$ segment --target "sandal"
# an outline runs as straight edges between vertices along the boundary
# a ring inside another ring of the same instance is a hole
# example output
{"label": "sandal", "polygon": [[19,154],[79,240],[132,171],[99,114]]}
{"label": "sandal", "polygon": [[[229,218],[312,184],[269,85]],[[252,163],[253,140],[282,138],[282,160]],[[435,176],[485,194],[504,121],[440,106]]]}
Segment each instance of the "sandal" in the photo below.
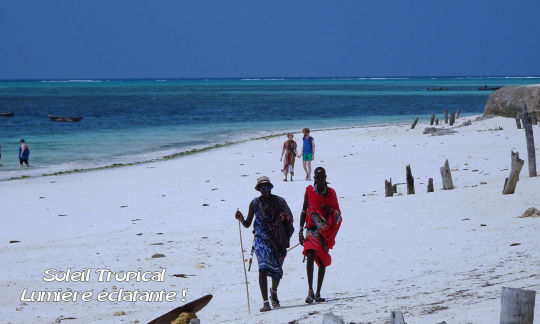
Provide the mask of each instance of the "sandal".
{"label": "sandal", "polygon": [[268,301],[265,301],[263,306],[264,307],[260,308],[260,312],[266,312],[271,310],[271,309],[270,305]]}
{"label": "sandal", "polygon": [[270,299],[273,308],[278,308],[280,307],[280,303],[277,296],[277,291],[276,291],[271,288],[270,289]]}
{"label": "sandal", "polygon": [[321,303],[326,301],[325,298],[321,298],[320,295],[316,295],[314,300],[316,301],[314,302]]}
{"label": "sandal", "polygon": [[306,298],[305,302],[309,304],[310,304],[315,300],[315,296],[312,290],[309,290],[308,292],[308,296]]}

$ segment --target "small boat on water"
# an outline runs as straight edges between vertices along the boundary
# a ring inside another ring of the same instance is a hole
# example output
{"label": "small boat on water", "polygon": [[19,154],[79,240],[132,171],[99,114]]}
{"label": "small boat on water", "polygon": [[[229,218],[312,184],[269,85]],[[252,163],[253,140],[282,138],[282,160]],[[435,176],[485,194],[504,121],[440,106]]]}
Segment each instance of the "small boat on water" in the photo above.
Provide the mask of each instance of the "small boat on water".
{"label": "small boat on water", "polygon": [[478,90],[497,90],[501,88],[500,86],[495,86],[489,87],[486,85],[479,87]]}
{"label": "small boat on water", "polygon": [[51,121],[64,122],[77,122],[82,120],[84,118],[81,116],[58,116],[48,115]]}
{"label": "small boat on water", "polygon": [[0,117],[10,117],[14,116],[14,112],[7,112],[3,113],[0,113]]}
{"label": "small boat on water", "polygon": [[426,88],[427,91],[444,91],[449,90],[449,88],[437,87],[429,87],[431,88]]}

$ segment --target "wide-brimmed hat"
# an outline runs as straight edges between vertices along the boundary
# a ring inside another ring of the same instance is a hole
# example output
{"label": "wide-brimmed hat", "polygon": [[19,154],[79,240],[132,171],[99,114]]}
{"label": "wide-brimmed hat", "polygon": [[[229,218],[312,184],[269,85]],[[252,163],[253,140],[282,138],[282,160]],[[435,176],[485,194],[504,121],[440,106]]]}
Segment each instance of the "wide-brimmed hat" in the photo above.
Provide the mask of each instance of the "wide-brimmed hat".
{"label": "wide-brimmed hat", "polygon": [[259,191],[260,186],[267,184],[270,185],[271,188],[273,188],[273,184],[272,184],[267,176],[262,176],[257,179],[257,183],[255,187],[255,190]]}

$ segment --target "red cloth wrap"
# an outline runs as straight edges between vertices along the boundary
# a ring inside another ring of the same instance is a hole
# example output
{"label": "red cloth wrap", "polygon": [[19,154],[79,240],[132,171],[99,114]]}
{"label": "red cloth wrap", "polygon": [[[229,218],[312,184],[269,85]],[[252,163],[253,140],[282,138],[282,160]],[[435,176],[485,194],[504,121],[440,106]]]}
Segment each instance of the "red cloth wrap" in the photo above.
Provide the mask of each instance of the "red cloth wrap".
{"label": "red cloth wrap", "polygon": [[[322,263],[325,267],[331,265],[331,257],[328,252],[329,249],[332,249],[335,243],[335,238],[342,222],[341,214],[336,194],[333,188],[328,187],[326,196],[322,196],[317,193],[311,185],[306,188],[305,197],[308,202],[306,214],[305,227],[308,229],[304,243],[304,249],[303,254],[306,255],[308,250],[315,250],[315,261],[319,267]],[[331,212],[327,212],[322,209],[323,204],[331,208]]]}

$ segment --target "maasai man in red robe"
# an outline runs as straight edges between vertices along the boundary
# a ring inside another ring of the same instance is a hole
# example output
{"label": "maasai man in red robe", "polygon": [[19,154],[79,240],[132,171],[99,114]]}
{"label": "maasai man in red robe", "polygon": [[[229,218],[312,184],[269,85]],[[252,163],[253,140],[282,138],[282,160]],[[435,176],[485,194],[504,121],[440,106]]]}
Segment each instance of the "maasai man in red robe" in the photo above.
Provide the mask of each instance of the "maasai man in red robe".
{"label": "maasai man in red robe", "polygon": [[[340,227],[342,221],[341,214],[335,190],[327,186],[325,169],[321,167],[317,167],[314,171],[314,186],[309,185],[306,189],[304,200],[303,208],[300,219],[299,241],[304,247],[303,253],[307,258],[307,267],[306,265],[308,284],[309,289],[306,303],[319,302],[323,302],[326,300],[320,296],[320,292],[324,278],[326,267],[331,264],[331,257],[328,252],[335,245],[335,237]],[[313,290],[313,282],[314,260],[319,267],[316,293]],[[303,230],[305,224],[306,230],[306,236],[304,239]]]}

